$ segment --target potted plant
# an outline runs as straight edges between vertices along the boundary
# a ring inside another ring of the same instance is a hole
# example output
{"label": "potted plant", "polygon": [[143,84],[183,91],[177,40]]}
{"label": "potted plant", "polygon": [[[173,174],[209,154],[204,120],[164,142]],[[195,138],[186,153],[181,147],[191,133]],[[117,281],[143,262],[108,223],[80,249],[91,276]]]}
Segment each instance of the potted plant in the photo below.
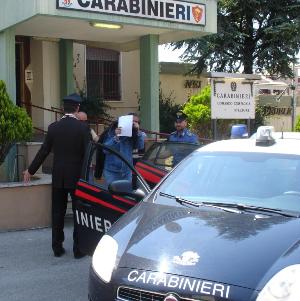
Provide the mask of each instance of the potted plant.
{"label": "potted plant", "polygon": [[9,151],[13,145],[17,142],[24,141],[31,138],[32,134],[32,123],[31,119],[27,114],[25,110],[15,105],[10,98],[9,94],[7,93],[6,86],[3,80],[0,80],[0,165],[2,165]]}
{"label": "potted plant", "polygon": [[[0,231],[32,228],[49,226],[51,222],[51,176],[45,175],[49,177],[34,181],[29,185],[25,185],[21,182],[1,182],[0,185]],[[32,121],[24,109],[17,106],[12,102],[7,92],[5,82],[0,79],[0,166],[2,165],[10,149],[15,143],[25,141],[31,138],[32,132]]]}

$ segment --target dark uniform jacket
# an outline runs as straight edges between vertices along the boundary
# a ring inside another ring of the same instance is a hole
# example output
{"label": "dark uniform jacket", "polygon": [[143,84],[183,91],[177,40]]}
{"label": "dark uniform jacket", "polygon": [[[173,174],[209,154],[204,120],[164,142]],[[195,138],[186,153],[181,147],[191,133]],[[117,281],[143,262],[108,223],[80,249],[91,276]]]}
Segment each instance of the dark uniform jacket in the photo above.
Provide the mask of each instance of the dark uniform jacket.
{"label": "dark uniform jacket", "polygon": [[28,169],[29,173],[32,175],[36,172],[47,156],[52,150],[54,155],[53,159],[52,180],[52,186],[58,188],[65,188],[74,189],[80,176],[84,155],[90,139],[89,127],[75,118],[68,116],[66,116],[59,121],[52,123],[48,128],[48,132],[45,138],[45,140],[37,154]]}

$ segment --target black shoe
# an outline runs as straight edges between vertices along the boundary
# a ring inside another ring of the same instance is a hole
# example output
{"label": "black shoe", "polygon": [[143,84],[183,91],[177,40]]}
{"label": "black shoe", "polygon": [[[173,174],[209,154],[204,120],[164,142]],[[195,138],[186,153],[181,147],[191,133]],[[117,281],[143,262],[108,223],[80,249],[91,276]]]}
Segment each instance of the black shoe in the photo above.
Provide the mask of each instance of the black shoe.
{"label": "black shoe", "polygon": [[56,257],[61,257],[64,253],[65,255],[65,250],[62,246],[61,248],[53,250],[55,258]]}
{"label": "black shoe", "polygon": [[74,256],[75,259],[79,259],[84,257],[87,255],[79,251],[75,251],[73,252]]}

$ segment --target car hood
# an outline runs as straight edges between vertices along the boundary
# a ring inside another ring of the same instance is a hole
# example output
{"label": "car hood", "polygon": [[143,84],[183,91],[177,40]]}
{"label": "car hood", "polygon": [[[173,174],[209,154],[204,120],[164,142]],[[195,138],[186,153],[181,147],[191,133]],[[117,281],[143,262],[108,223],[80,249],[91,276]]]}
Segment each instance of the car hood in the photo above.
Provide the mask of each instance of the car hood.
{"label": "car hood", "polygon": [[109,234],[117,240],[119,246],[118,255],[118,267],[167,273],[203,279],[230,284],[246,288],[260,290],[273,275],[286,266],[300,262],[300,219],[281,216],[272,216],[249,214],[240,214],[227,212],[217,209],[202,207],[198,209],[173,206],[167,206],[142,202],[116,223]]}

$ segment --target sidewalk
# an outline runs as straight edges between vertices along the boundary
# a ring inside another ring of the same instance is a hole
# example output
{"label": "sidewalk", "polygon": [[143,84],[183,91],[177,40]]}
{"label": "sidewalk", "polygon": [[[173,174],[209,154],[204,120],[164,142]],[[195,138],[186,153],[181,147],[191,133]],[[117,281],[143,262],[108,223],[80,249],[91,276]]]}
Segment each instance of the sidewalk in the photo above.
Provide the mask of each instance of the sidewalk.
{"label": "sidewalk", "polygon": [[87,257],[78,260],[74,259],[72,249],[72,218],[66,217],[65,234],[66,239],[64,246],[66,250],[66,254],[59,258],[54,257],[51,248],[51,228],[32,230],[0,233],[0,301],[69,301],[86,301],[88,294],[88,274],[91,258]]}

